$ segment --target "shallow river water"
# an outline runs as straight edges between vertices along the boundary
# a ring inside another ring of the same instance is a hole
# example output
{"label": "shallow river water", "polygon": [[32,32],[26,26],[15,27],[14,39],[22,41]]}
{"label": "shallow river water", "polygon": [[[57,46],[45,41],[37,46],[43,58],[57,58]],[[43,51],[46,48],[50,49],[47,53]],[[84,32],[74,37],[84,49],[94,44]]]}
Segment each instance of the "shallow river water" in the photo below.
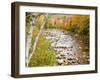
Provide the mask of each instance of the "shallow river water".
{"label": "shallow river water", "polygon": [[77,54],[81,52],[81,51],[80,47],[81,48],[83,47],[78,43],[76,41],[74,37],[72,37],[74,36],[69,34],[69,33],[62,30],[56,29],[48,29],[44,31],[44,35],[47,41],[48,40],[49,40],[51,44],[51,47],[55,50],[56,54],[57,63],[60,65],[75,65],[79,64],[79,59],[77,55],[79,55]]}

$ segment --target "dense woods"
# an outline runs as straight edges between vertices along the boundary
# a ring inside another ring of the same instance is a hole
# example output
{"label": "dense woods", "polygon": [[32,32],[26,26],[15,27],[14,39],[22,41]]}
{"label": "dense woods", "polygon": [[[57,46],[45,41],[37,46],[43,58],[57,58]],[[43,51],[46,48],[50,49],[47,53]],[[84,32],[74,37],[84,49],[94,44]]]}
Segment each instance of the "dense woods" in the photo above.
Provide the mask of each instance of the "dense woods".
{"label": "dense woods", "polygon": [[[37,13],[27,12],[26,15],[26,65],[30,67],[35,66],[52,66],[59,65],[59,64],[56,59],[58,59],[55,57],[59,56],[55,54],[57,54],[57,52],[52,46],[51,48],[51,44],[50,40],[47,40],[44,32],[49,29],[52,30],[52,29],[63,30],[61,31],[65,33],[64,34],[67,32],[69,36],[69,34],[74,38],[77,43],[81,45],[82,50],[77,53],[78,56],[79,54],[78,58],[77,63],[80,64],[88,64],[89,62],[89,32],[89,23],[90,25],[89,19],[89,15],[82,15],[66,14],[53,14],[41,13]],[[81,56],[85,56],[85,58],[81,57],[79,57]],[[69,64],[73,65],[69,62],[68,64]],[[88,57],[88,59],[86,58],[87,57]]]}

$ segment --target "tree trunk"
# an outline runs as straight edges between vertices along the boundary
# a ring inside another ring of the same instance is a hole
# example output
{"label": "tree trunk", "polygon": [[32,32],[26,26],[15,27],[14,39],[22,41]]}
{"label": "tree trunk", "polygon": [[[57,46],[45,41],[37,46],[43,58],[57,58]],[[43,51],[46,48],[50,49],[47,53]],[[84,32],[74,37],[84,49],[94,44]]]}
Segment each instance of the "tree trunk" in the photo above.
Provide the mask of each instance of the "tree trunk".
{"label": "tree trunk", "polygon": [[47,13],[44,17],[44,21],[41,26],[40,29],[40,30],[35,39],[33,47],[33,50],[29,57],[27,61],[27,64],[29,64],[29,62],[36,48],[37,43],[39,39],[40,35],[42,32],[47,19],[48,15]]}
{"label": "tree trunk", "polygon": [[31,43],[32,36],[32,32],[34,28],[33,25],[36,21],[36,17],[32,17],[32,14],[30,17],[29,30],[26,40],[26,65],[28,65],[27,62],[29,54],[29,51]]}

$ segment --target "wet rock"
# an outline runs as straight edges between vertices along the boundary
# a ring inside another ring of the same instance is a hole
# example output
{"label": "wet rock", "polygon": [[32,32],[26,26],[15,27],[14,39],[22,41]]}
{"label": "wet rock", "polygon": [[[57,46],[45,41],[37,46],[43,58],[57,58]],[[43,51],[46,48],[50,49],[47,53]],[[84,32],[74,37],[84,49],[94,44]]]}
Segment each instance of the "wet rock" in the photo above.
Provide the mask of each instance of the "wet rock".
{"label": "wet rock", "polygon": [[63,59],[67,59],[67,58],[64,54]]}
{"label": "wet rock", "polygon": [[75,37],[78,37],[78,34],[75,34]]}
{"label": "wet rock", "polygon": [[62,58],[60,54],[57,54],[56,57],[57,59],[61,59]]}
{"label": "wet rock", "polygon": [[68,60],[73,60],[73,58],[68,58]]}
{"label": "wet rock", "polygon": [[62,52],[60,52],[60,55],[62,56],[66,55]]}
{"label": "wet rock", "polygon": [[64,61],[65,66],[66,65],[68,64],[68,60],[66,58]]}
{"label": "wet rock", "polygon": [[63,59],[57,59],[58,64],[63,64]]}
{"label": "wet rock", "polygon": [[76,63],[76,60],[72,60],[72,63]]}
{"label": "wet rock", "polygon": [[79,47],[79,49],[82,49],[82,47]]}
{"label": "wet rock", "polygon": [[78,61],[79,59],[76,57],[75,59]]}
{"label": "wet rock", "polygon": [[82,52],[84,56],[86,53],[86,52]]}

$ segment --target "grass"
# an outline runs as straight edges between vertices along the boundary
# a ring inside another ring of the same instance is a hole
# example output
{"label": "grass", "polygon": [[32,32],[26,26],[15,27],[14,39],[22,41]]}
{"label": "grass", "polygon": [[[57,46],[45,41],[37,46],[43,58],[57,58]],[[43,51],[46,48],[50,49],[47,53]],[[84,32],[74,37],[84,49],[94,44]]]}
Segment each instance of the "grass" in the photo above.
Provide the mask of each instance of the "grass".
{"label": "grass", "polygon": [[51,48],[50,47],[50,42],[46,41],[46,40],[43,35],[41,35],[37,44],[35,52],[34,52],[32,57],[29,63],[29,67],[33,67],[37,66],[35,67],[39,66],[37,67],[42,66],[53,66],[57,65],[56,59],[55,55],[56,57],[55,51]]}

